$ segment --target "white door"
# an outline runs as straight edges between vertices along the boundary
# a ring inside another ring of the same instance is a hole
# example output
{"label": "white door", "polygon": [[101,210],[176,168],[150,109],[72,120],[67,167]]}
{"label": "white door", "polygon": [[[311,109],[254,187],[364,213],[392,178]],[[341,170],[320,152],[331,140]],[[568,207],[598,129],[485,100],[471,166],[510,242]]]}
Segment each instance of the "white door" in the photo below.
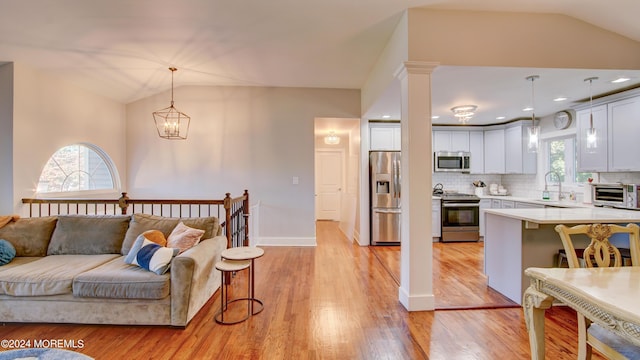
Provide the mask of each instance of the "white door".
{"label": "white door", "polygon": [[342,159],[343,155],[341,151],[316,151],[315,167],[316,175],[316,219],[321,220],[340,220],[340,214],[343,171]]}

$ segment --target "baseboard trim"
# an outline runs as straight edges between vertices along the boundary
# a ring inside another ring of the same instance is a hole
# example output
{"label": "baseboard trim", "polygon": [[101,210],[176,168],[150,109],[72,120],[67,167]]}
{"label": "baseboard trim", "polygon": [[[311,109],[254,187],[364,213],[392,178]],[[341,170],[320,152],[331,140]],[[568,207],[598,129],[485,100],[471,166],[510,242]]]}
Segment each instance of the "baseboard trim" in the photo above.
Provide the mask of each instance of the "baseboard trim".
{"label": "baseboard trim", "polygon": [[313,247],[317,246],[316,237],[260,237],[255,240],[256,245],[261,246],[298,246]]}
{"label": "baseboard trim", "polygon": [[399,300],[402,305],[409,311],[430,311],[435,310],[435,297],[433,294],[429,295],[418,295],[411,296],[401,287],[399,287]]}

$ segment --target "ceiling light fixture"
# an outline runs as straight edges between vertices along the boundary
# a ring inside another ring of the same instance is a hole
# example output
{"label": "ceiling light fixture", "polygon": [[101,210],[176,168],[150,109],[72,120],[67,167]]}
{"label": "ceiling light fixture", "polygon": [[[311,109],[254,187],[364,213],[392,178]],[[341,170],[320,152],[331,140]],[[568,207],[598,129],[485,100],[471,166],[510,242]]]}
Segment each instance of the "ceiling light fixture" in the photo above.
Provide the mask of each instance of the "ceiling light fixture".
{"label": "ceiling light fixture", "polygon": [[336,145],[340,143],[340,137],[336,135],[334,131],[331,131],[324,139],[325,144],[332,145]]}
{"label": "ceiling light fixture", "polygon": [[534,81],[540,77],[537,75],[533,75],[526,77],[526,81],[531,81],[531,100],[532,98],[531,107],[531,125],[528,129],[529,138],[528,145],[528,152],[534,153],[538,152],[539,145],[540,131],[540,127],[535,125],[535,102]]}
{"label": "ceiling light fixture", "polygon": [[153,116],[158,134],[161,138],[172,140],[183,140],[187,138],[190,122],[190,117],[184,113],[180,112],[174,107],[173,92],[174,83],[173,82],[173,75],[177,68],[171,66],[169,69],[172,75],[171,79],[171,102],[169,107],[153,112]]}
{"label": "ceiling light fixture", "polygon": [[558,97],[552,100],[555,102],[559,102],[567,100],[567,97],[563,97],[562,96]]}
{"label": "ceiling light fixture", "polygon": [[458,120],[460,123],[465,124],[472,118],[475,113],[476,108],[478,107],[475,105],[463,105],[459,106],[456,106],[450,109],[453,111],[454,115]]}
{"label": "ceiling light fixture", "polygon": [[597,153],[597,133],[593,121],[593,103],[592,86],[592,82],[598,79],[598,77],[585,78],[584,82],[589,81],[590,103],[589,127],[586,131],[586,151],[589,153]]}

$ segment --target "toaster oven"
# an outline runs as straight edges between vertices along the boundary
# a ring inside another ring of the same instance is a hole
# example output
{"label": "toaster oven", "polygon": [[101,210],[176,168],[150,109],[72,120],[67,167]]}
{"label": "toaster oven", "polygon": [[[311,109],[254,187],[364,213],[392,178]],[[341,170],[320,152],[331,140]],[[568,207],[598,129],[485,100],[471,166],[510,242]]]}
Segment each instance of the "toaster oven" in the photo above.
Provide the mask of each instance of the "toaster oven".
{"label": "toaster oven", "polygon": [[640,210],[640,185],[636,184],[592,184],[592,201],[595,206],[602,206],[626,209]]}

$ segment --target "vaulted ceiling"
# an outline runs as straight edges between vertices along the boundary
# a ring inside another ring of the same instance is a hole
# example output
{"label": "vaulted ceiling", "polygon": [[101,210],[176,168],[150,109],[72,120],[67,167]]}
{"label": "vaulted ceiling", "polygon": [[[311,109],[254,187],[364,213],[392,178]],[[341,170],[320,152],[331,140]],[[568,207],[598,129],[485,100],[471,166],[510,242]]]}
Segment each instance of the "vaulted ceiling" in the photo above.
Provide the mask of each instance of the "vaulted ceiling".
{"label": "vaulted ceiling", "polygon": [[[450,0],[367,0],[355,1],[333,0],[299,1],[278,0],[260,1],[185,0],[181,1],[153,0],[69,0],[49,1],[27,0],[1,0],[0,5],[0,61],[22,62],[64,78],[88,90],[125,103],[167,90],[170,86],[169,66],[176,66],[175,85],[225,85],[348,88],[361,88],[404,10],[413,7],[498,11],[556,13],[568,15],[640,42],[639,2],[635,0]],[[578,78],[586,74],[574,74]]]}

